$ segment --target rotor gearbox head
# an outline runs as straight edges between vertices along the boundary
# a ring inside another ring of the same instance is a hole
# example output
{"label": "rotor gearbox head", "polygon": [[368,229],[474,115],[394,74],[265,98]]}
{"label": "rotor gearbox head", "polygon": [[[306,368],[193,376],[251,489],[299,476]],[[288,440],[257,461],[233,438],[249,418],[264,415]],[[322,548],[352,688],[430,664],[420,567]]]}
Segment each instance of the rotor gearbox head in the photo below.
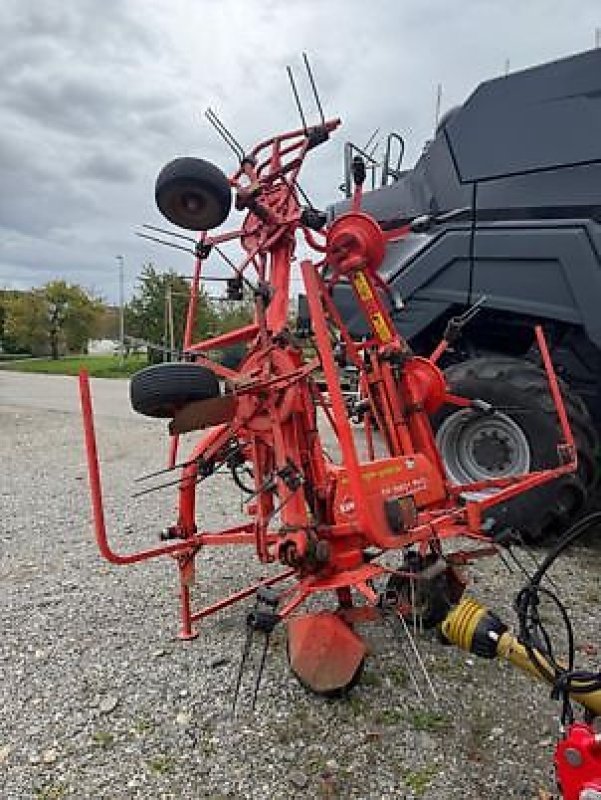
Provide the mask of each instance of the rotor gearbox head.
{"label": "rotor gearbox head", "polygon": [[443,373],[437,365],[427,358],[416,356],[406,362],[404,369],[405,382],[410,381],[414,402],[422,405],[428,414],[432,415],[444,404],[447,391],[446,381]]}
{"label": "rotor gearbox head", "polygon": [[359,212],[350,212],[339,217],[331,224],[327,232],[326,251],[328,263],[343,274],[359,269],[365,269],[373,272],[378,269],[385,255],[385,241],[383,233],[377,222],[369,215]]}

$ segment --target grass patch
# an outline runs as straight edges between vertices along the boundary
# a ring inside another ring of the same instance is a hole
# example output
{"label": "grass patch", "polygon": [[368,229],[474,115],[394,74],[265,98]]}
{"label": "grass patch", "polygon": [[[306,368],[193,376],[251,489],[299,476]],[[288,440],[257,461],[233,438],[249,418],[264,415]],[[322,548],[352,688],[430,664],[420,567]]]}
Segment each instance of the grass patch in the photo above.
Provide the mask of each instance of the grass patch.
{"label": "grass patch", "polygon": [[114,738],[113,734],[107,731],[98,730],[92,734],[92,738],[95,744],[104,749],[111,747],[114,743]]}
{"label": "grass patch", "polygon": [[121,365],[119,356],[110,355],[98,356],[82,356],[65,357],[56,360],[48,359],[30,359],[26,361],[0,363],[0,369],[29,373],[68,375],[76,376],[81,369],[86,369],[92,377],[113,378],[125,378],[147,365],[146,355],[129,355]]}
{"label": "grass patch", "polygon": [[155,724],[151,720],[144,718],[140,718],[135,721],[131,729],[131,732],[138,736],[142,736],[148,733],[152,733],[155,728]]}
{"label": "grass patch", "polygon": [[167,774],[173,771],[174,765],[172,760],[169,756],[163,755],[157,755],[149,761],[149,767],[151,771],[157,774]]}
{"label": "grass patch", "polygon": [[394,666],[388,671],[389,677],[391,681],[395,687],[403,688],[407,686],[409,681],[408,676],[406,672],[403,668],[398,666]]}
{"label": "grass patch", "polygon": [[390,707],[380,709],[375,713],[374,720],[376,724],[388,726],[400,725],[406,722],[406,714],[402,709]]}
{"label": "grass patch", "polygon": [[448,718],[438,713],[427,711],[419,711],[409,715],[408,720],[414,729],[419,731],[434,732],[447,730],[450,724]]}
{"label": "grass patch", "polygon": [[372,671],[368,671],[363,674],[361,680],[362,685],[366,686],[377,687],[382,686],[382,679],[379,673]]}
{"label": "grass patch", "polygon": [[355,717],[361,715],[365,712],[366,708],[365,702],[361,696],[357,693],[352,693],[347,695],[345,699],[346,703],[345,703],[351,714]]}
{"label": "grass patch", "polygon": [[404,776],[404,780],[407,785],[418,797],[423,795],[426,790],[437,773],[436,768],[427,768],[414,771],[408,773]]}
{"label": "grass patch", "polygon": [[40,800],[62,800],[66,795],[66,788],[62,786],[48,786],[46,787],[38,788],[34,790],[34,796]]}

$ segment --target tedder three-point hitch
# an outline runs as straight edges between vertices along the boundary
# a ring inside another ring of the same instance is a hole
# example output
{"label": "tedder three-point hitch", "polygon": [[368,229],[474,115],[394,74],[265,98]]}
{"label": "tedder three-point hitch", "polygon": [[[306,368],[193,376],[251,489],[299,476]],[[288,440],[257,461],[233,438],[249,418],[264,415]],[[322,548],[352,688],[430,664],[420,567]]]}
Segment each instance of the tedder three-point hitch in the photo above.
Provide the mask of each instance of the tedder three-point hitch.
{"label": "tedder three-point hitch", "polygon": [[[576,455],[569,423],[541,328],[536,335],[558,421],[557,463],[525,475],[510,475],[458,486],[447,480],[429,418],[445,404],[455,404],[477,415],[497,413],[485,402],[451,395],[437,361],[446,347],[443,341],[431,358],[416,356],[396,329],[393,319],[403,305],[390,295],[378,272],[388,243],[406,236],[411,226],[385,231],[361,207],[365,166],[359,157],[353,163],[354,193],[350,210],[328,224],[324,215],[308,203],[297,179],[309,151],[328,141],[341,122],[324,118],[316,92],[320,123],[297,130],[271,137],[246,153],[211,111],[210,119],[238,155],[239,165],[228,179],[216,166],[197,158],[178,158],[165,166],[156,180],[156,202],[166,219],[178,226],[198,233],[181,361],[151,366],[132,376],[131,399],[136,412],[170,419],[169,469],[180,468],[178,518],[155,548],[121,555],[110,546],[105,525],[88,375],[79,376],[96,537],[102,555],[112,563],[127,564],[164,555],[173,557],[180,571],[181,639],[193,639],[200,620],[250,597],[256,602],[247,619],[249,632],[261,631],[267,640],[276,623],[286,623],[290,666],[303,685],[325,695],[346,691],[359,679],[367,649],[353,623],[384,619],[411,642],[406,619],[418,613],[426,626],[441,623],[466,586],[462,566],[499,550],[485,516],[489,508],[575,471]],[[205,261],[224,244],[238,241],[244,254],[237,263],[230,261],[229,297],[241,297],[246,287],[254,297],[255,321],[230,333],[199,342],[191,341]],[[192,608],[196,555],[207,547],[253,547],[261,564],[282,564],[282,570],[203,609]],[[220,530],[206,530],[202,512],[202,482],[224,464],[248,494],[248,521]],[[315,356],[309,358],[288,325],[292,265],[299,236],[313,256],[302,259],[301,272],[309,307]],[[349,284],[371,334],[360,342],[352,340],[331,297],[339,284]],[[358,371],[364,410],[362,427],[352,426],[339,381],[339,364],[344,360]],[[207,357],[207,352],[242,343],[246,353],[235,370]],[[199,429],[203,432],[183,466],[177,466],[178,437]],[[235,231],[209,233],[227,219],[233,198],[244,219]],[[306,601],[318,594],[334,597],[331,610],[302,610]],[[338,459],[326,454],[325,435],[337,443]],[[383,554],[399,551],[396,568],[383,563]]]}

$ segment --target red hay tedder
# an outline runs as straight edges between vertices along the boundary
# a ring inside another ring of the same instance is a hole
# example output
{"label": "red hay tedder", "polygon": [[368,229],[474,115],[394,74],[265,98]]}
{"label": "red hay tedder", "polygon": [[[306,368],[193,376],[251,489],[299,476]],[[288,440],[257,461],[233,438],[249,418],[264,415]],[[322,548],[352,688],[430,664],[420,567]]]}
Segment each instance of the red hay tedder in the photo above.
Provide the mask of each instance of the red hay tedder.
{"label": "red hay tedder", "polygon": [[[407,235],[409,227],[385,231],[361,207],[365,166],[359,158],[353,163],[354,195],[350,210],[329,224],[318,210],[301,204],[298,177],[309,151],[328,140],[341,121],[322,117],[319,124],[268,138],[248,153],[237,150],[241,164],[228,179],[218,168],[200,159],[180,158],[165,166],[157,179],[156,198],[161,211],[173,224],[199,233],[185,329],[183,361],[147,367],[131,379],[132,405],[142,414],[170,419],[170,469],[180,468],[178,518],[158,547],[130,554],[117,553],[107,540],[89,382],[85,372],[79,377],[96,537],[102,555],[113,564],[128,564],[164,555],[173,556],[180,572],[181,639],[195,638],[197,622],[251,596],[257,603],[248,618],[249,629],[269,634],[277,622],[286,622],[290,665],[302,683],[319,693],[329,694],[347,690],[358,678],[367,650],[353,626],[354,622],[381,619],[406,627],[407,614],[422,613],[426,624],[438,624],[465,589],[461,566],[498,550],[485,522],[487,509],[575,470],[575,449],[562,399],[541,328],[535,332],[558,419],[558,461],[554,468],[457,486],[447,480],[429,418],[445,404],[456,404],[476,414],[495,414],[495,409],[480,401],[450,395],[437,362],[447,345],[444,340],[429,359],[415,355],[395,327],[393,316],[402,311],[378,274],[387,243]],[[225,335],[194,343],[192,334],[205,261],[220,245],[237,240],[244,252],[227,287],[233,295],[248,287],[254,295],[255,322]],[[204,547],[253,546],[260,562],[282,564],[284,570],[200,610],[192,609],[191,592],[196,579],[195,557]],[[248,521],[222,530],[206,530],[196,486],[224,463],[248,493]],[[309,359],[288,326],[292,262],[299,237],[314,255],[300,264],[310,311],[315,357]],[[333,288],[348,283],[372,333],[359,343],[351,338],[332,299]],[[364,410],[362,427],[351,425],[337,370],[341,353],[358,371]],[[236,369],[227,368],[204,353],[243,342],[246,354]],[[177,467],[178,436],[204,430],[185,465]],[[320,592],[335,596],[335,610],[303,613],[303,603]],[[208,234],[228,218],[233,196],[245,219],[237,230]],[[338,464],[325,453],[323,431],[328,423],[339,446]],[[393,550],[401,553],[397,570],[381,563],[381,556]],[[241,470],[252,476],[252,487],[243,484]]]}

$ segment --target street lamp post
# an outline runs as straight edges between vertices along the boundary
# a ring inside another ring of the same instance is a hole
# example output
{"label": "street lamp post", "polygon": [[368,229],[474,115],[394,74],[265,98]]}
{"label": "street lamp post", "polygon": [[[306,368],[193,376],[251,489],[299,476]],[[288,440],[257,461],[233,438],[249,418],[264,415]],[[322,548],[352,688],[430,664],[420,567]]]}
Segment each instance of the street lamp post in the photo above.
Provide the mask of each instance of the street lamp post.
{"label": "street lamp post", "polygon": [[122,255],[117,255],[116,259],[119,265],[119,329],[120,351],[120,365],[123,367],[125,350],[124,310],[124,259]]}

